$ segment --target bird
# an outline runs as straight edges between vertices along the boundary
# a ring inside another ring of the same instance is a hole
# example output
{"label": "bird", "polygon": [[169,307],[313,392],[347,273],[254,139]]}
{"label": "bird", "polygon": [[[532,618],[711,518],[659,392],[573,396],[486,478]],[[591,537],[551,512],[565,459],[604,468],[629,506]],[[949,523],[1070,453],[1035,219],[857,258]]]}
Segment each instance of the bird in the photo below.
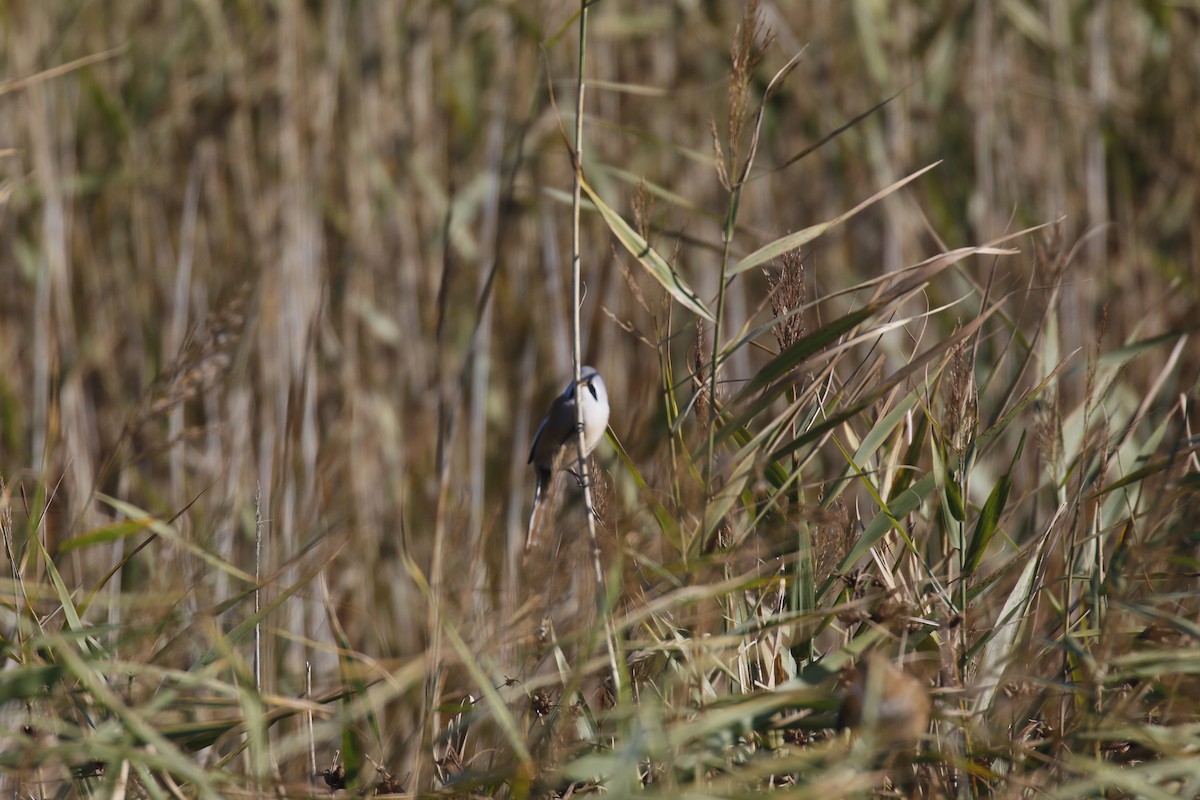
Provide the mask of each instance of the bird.
{"label": "bird", "polygon": [[576,402],[581,402],[583,411],[584,457],[589,456],[604,436],[610,413],[609,401],[605,383],[597,370],[590,365],[581,368],[579,383],[572,381],[561,394],[553,400],[534,437],[528,461],[534,465],[536,476],[535,496],[527,534],[526,551],[534,544],[538,511],[549,489],[556,458],[565,446],[575,450],[577,418]]}

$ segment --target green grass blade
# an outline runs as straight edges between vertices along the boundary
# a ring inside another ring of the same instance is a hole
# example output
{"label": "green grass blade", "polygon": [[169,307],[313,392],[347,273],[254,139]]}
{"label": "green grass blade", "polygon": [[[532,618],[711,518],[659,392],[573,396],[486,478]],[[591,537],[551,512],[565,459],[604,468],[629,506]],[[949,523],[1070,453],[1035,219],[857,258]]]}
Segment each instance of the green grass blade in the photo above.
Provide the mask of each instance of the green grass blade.
{"label": "green grass blade", "polygon": [[713,321],[714,317],[699,297],[665,259],[613,209],[605,203],[586,181],[581,180],[582,187],[599,211],[615,237],[663,288],[682,305],[706,320]]}
{"label": "green grass blade", "polygon": [[127,502],[103,494],[98,493],[97,498],[132,520],[139,522],[165,540],[170,542],[193,554],[211,566],[224,572],[237,579],[253,584],[255,580],[253,576],[227,562],[184,536],[179,535],[176,530],[153,515]]}
{"label": "green grass blade", "polygon": [[1024,626],[1026,612],[1037,588],[1037,578],[1055,527],[1065,508],[1061,505],[1041,538],[1034,553],[1028,558],[1018,579],[1008,595],[996,619],[995,624],[975,646],[979,653],[974,660],[975,668],[972,680],[980,689],[973,706],[975,714],[987,714],[991,709],[993,700],[999,693],[1001,675],[1012,659],[1017,657],[1016,646]]}
{"label": "green grass blade", "polygon": [[120,521],[88,532],[69,539],[60,546],[57,551],[60,556],[73,551],[101,544],[106,544],[118,541],[146,530],[150,523],[144,519]]}
{"label": "green grass blade", "polygon": [[1012,487],[1012,471],[1023,449],[1027,434],[1023,432],[1008,470],[999,479],[993,488],[979,514],[966,556],[964,570],[966,576],[970,576],[978,567],[992,539],[999,528],[999,523]]}
{"label": "green grass blade", "polygon": [[797,249],[817,238],[832,228],[842,223],[941,164],[940,159],[881,190],[848,211],[826,222],[815,224],[795,233],[783,237],[762,247],[740,260],[729,269],[730,277],[770,262],[789,252]]}

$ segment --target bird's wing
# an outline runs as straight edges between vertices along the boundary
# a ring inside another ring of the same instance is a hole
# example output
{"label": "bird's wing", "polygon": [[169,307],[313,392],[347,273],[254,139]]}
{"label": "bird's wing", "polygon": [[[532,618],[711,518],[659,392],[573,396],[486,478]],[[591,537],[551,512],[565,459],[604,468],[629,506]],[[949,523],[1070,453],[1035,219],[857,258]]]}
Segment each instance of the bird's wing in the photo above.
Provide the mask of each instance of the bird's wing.
{"label": "bird's wing", "polygon": [[538,444],[547,426],[549,418],[549,413],[543,419],[536,432],[532,444],[529,456],[527,463],[533,463]]}
{"label": "bird's wing", "polygon": [[[574,440],[576,431],[576,420],[573,412],[569,419],[569,424],[565,426],[558,444],[558,448],[562,448]],[[574,413],[574,406],[572,405],[571,409]]]}
{"label": "bird's wing", "polygon": [[[552,460],[573,430],[574,422],[574,400],[564,393],[553,400],[535,436],[531,450],[529,463],[538,463],[540,458],[545,464]],[[543,449],[539,456],[539,446]]]}

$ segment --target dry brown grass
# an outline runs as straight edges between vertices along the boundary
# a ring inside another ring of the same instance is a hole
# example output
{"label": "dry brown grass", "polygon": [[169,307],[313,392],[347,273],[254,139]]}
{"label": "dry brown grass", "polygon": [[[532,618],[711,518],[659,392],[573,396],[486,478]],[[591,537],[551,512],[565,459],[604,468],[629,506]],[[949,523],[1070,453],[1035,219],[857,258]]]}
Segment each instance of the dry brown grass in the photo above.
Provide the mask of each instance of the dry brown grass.
{"label": "dry brown grass", "polygon": [[[701,326],[620,246],[598,213],[584,215],[583,359],[602,370],[613,400],[613,443],[600,451],[601,543],[630,684],[610,695],[579,504],[569,490],[560,505],[562,550],[533,566],[520,560],[532,477],[524,464],[535,419],[569,372],[569,158],[546,86],[567,115],[577,58],[571,4],[556,3],[17,3],[0,6],[0,358],[0,519],[9,567],[0,583],[2,785],[21,795],[305,794],[314,784],[307,715],[314,715],[316,770],[349,768],[351,785],[510,796],[591,790],[731,795],[773,787],[829,796],[830,786],[876,786],[873,756],[826,732],[834,718],[835,673],[868,650],[924,655],[937,710],[925,752],[905,773],[928,793],[1196,794],[1194,676],[1197,479],[1195,414],[1200,296],[1200,15],[1185,3],[761,3],[760,18],[725,3],[598,3],[591,11],[586,171],[591,186],[673,265],[722,321]],[[941,165],[785,257],[722,282],[741,258],[784,235],[830,219],[936,160]],[[1021,252],[909,266],[1055,219],[1055,226],[996,246]],[[755,120],[770,78],[803,48],[801,60]],[[894,94],[894,99],[793,164],[792,158]],[[255,621],[262,637],[260,686],[253,681]]]}

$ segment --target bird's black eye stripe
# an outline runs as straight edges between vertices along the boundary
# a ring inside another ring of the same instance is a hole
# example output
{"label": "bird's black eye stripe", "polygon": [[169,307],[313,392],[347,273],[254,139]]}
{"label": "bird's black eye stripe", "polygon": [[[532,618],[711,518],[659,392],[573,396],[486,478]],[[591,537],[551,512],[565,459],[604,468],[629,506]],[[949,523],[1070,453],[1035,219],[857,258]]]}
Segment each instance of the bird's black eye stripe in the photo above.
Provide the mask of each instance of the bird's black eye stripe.
{"label": "bird's black eye stripe", "polygon": [[587,387],[591,393],[594,399],[598,400],[598,394],[597,390],[593,384],[589,382],[587,385]]}

